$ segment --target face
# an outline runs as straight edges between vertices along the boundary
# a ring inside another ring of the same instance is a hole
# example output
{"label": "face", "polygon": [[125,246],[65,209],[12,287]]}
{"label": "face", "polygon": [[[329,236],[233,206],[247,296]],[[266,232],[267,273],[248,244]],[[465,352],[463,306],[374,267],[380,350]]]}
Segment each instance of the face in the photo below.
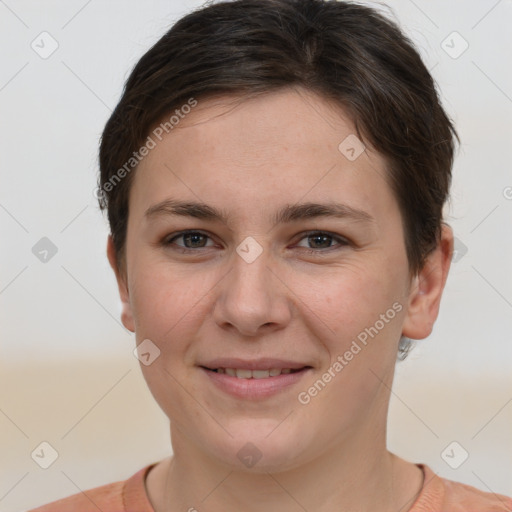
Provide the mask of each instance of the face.
{"label": "face", "polygon": [[137,343],[145,343],[142,371],[154,397],[170,419],[174,451],[193,449],[229,466],[248,467],[247,456],[262,457],[255,469],[293,468],[340,445],[344,440],[384,435],[389,390],[381,382],[391,383],[399,339],[405,323],[414,324],[409,316],[411,289],[401,216],[386,178],[385,160],[369,147],[354,159],[361,148],[355,138],[355,128],[343,111],[312,93],[295,88],[228,105],[229,98],[201,102],[140,162],[131,188],[126,250],[126,282],[117,276],[124,308],[122,318],[125,326],[136,333]]}

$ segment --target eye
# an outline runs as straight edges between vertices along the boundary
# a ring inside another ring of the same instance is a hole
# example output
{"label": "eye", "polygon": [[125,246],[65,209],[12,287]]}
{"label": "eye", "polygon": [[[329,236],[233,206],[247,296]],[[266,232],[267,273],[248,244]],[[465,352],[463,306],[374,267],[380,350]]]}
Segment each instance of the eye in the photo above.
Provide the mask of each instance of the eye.
{"label": "eye", "polygon": [[[211,247],[206,245],[207,240],[211,239],[208,235],[204,233],[199,231],[190,230],[188,231],[184,231],[175,235],[170,238],[164,239],[162,243],[164,246],[177,245],[177,247],[184,249],[184,251],[204,248]],[[183,239],[183,245],[175,243],[175,240]]]}
{"label": "eye", "polygon": [[337,241],[339,246],[345,246],[349,245],[349,241],[342,237],[337,235],[332,234],[328,232],[315,231],[307,233],[301,240],[307,240],[307,243],[312,243],[313,247],[311,248],[306,248],[306,251],[312,253],[325,252],[326,249],[337,249],[331,245],[333,241]]}
{"label": "eye", "polygon": [[[176,249],[185,252],[195,252],[194,249],[204,249],[214,246],[213,241],[209,235],[200,231],[194,230],[188,230],[170,236],[162,240],[162,246],[175,246]],[[351,244],[348,240],[340,236],[328,232],[318,231],[313,231],[304,234],[300,241],[305,240],[314,247],[304,247],[297,243],[296,247],[300,247],[307,252],[314,253],[326,252],[330,249],[337,249]],[[175,242],[181,239],[183,244],[181,244]],[[337,241],[337,247],[332,244]],[[212,243],[207,245],[209,239]]]}

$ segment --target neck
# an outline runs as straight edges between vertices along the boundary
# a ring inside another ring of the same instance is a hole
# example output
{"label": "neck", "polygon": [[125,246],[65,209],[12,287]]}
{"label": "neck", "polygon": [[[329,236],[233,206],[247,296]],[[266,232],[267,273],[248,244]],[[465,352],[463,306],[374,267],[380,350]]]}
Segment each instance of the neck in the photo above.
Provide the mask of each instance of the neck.
{"label": "neck", "polygon": [[[350,510],[392,512],[400,509],[408,510],[420,491],[423,483],[423,475],[420,468],[401,459],[387,451],[385,443],[385,428],[373,424],[372,432],[365,432],[361,429],[327,449],[312,461],[285,472],[255,472],[234,470],[215,461],[190,442],[188,438],[176,429],[172,431],[174,454],[162,467],[160,489],[152,493],[155,512],[169,512],[175,510],[193,511],[206,509],[210,512],[238,510],[254,511],[277,510],[284,512],[295,512],[299,510],[314,510],[318,512],[346,511]],[[378,437],[377,432],[384,433]]]}

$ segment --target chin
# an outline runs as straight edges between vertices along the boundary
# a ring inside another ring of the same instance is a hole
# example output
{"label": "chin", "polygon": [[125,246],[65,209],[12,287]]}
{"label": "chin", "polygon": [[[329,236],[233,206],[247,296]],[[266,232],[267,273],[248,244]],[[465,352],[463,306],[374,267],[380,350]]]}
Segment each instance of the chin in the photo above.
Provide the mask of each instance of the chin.
{"label": "chin", "polygon": [[274,473],[292,469],[300,464],[305,455],[304,432],[294,432],[295,428],[281,419],[274,420],[266,419],[245,420],[238,422],[231,422],[228,429],[232,436],[222,435],[222,440],[212,438],[209,450],[213,457],[222,462],[232,470],[254,473]]}

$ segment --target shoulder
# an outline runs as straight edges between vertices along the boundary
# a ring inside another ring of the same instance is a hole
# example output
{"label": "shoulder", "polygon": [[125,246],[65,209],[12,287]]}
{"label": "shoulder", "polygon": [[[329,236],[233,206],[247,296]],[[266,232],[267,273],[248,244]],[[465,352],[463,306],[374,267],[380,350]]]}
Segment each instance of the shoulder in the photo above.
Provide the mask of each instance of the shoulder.
{"label": "shoulder", "polygon": [[124,510],[122,496],[124,481],[112,483],[84,491],[30,510],[29,512],[67,512],[71,511],[80,512],[97,512],[101,510],[106,512],[110,510],[120,511]]}
{"label": "shoulder", "polygon": [[486,492],[468,485],[446,479],[442,479],[446,489],[445,499],[447,510],[455,512],[465,512],[469,511],[480,512],[512,512],[512,498],[503,495],[490,492]]}
{"label": "shoulder", "polygon": [[472,486],[439,477],[434,471],[424,464],[418,464],[422,469],[424,473],[424,484],[420,494],[415,502],[409,512],[512,512],[512,498],[504,495],[491,492],[486,492]]}
{"label": "shoulder", "polygon": [[141,469],[127,480],[114,482],[77,493],[31,510],[26,512],[98,512],[99,509],[103,512],[124,512],[128,506],[131,510],[133,505],[139,507],[140,512],[153,512],[146,495],[144,483],[145,476],[154,465],[153,463]]}

